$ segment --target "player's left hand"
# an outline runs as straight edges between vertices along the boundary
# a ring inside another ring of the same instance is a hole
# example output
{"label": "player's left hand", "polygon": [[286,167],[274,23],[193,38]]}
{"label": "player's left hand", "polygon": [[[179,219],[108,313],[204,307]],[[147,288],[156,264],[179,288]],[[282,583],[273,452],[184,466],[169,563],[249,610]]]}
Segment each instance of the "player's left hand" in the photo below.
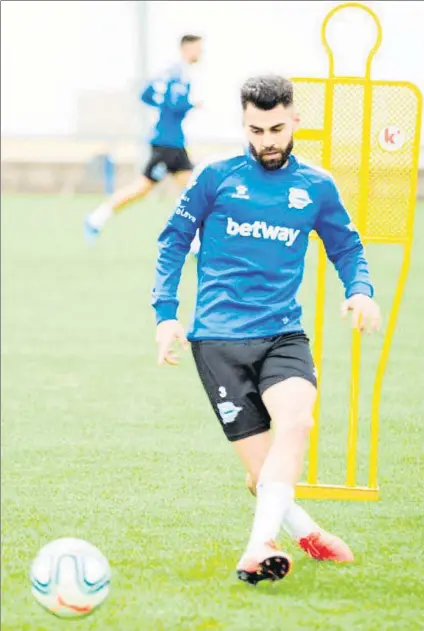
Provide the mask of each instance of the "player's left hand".
{"label": "player's left hand", "polygon": [[347,316],[349,312],[352,312],[352,327],[356,329],[361,333],[365,332],[369,333],[380,330],[381,324],[381,315],[379,306],[373,299],[366,295],[362,294],[355,294],[345,301],[342,305],[341,311],[343,319]]}

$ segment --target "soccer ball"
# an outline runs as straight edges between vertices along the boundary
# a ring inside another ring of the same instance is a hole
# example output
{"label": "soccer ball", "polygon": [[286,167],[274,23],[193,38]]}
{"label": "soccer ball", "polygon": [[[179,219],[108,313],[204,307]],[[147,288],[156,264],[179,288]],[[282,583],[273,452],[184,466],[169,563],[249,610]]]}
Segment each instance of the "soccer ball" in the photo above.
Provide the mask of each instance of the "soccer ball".
{"label": "soccer ball", "polygon": [[84,540],[72,538],[61,538],[49,543],[41,549],[32,564],[30,574],[32,593],[40,604],[52,613],[60,617],[74,618],[84,616],[90,613],[104,601],[108,594],[110,581],[110,568],[107,560],[97,548]]}

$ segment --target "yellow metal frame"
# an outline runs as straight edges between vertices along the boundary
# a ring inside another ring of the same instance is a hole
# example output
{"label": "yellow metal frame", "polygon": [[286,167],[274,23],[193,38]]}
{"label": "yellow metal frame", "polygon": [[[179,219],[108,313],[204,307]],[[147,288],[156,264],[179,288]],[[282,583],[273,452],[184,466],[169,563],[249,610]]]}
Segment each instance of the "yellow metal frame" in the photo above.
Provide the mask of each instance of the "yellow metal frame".
{"label": "yellow metal frame", "polygon": [[321,484],[299,483],[296,489],[296,497],[299,499],[344,500],[378,501],[379,497],[379,493],[378,488],[373,488],[356,486],[338,485],[327,485]]}
{"label": "yellow metal frame", "polygon": [[371,73],[371,68],[374,57],[380,46],[382,41],[382,29],[380,21],[376,14],[368,6],[355,2],[347,2],[333,8],[327,15],[322,24],[321,31],[321,39],[324,47],[329,58],[329,77],[332,78],[335,76],[334,69],[334,55],[327,38],[327,31],[329,23],[336,14],[343,10],[350,9],[359,9],[365,11],[374,21],[377,31],[377,37],[375,42],[367,57],[365,75],[365,80],[370,81]]}
{"label": "yellow metal frame", "polygon": [[[422,97],[417,87],[406,82],[371,81],[371,68],[373,59],[382,41],[382,28],[377,15],[367,6],[354,2],[347,2],[332,9],[323,21],[321,33],[322,42],[329,59],[329,75],[327,79],[311,78],[300,78],[292,80],[311,83],[318,82],[325,85],[325,104],[323,129],[299,129],[295,139],[320,141],[322,145],[322,166],[331,171],[334,87],[341,84],[361,84],[364,88],[361,170],[357,224],[358,231],[363,234],[368,208],[371,130],[372,100],[372,88],[377,85],[407,87],[416,94],[418,102],[418,114],[413,153],[414,165],[409,203],[407,208],[408,224],[407,236],[403,238],[362,238],[365,242],[401,244],[404,248],[404,255],[393,304],[389,318],[376,375],[372,401],[369,472],[368,487],[356,486],[357,441],[359,422],[359,394],[360,384],[361,338],[358,332],[353,332],[349,409],[348,443],[346,477],[345,485],[321,485],[318,478],[318,449],[320,418],[320,394],[317,399],[315,410],[315,424],[310,436],[309,465],[306,483],[298,484],[297,497],[302,498],[374,501],[380,499],[377,480],[378,454],[379,414],[383,380],[410,263],[417,183],[422,104]],[[364,77],[335,77],[334,56],[327,39],[328,24],[337,12],[353,8],[363,10],[374,20],[377,32],[376,40],[367,57]],[[318,394],[321,386],[326,274],[327,260],[323,245],[319,241],[318,266],[318,283],[314,335],[313,353],[318,375]]]}

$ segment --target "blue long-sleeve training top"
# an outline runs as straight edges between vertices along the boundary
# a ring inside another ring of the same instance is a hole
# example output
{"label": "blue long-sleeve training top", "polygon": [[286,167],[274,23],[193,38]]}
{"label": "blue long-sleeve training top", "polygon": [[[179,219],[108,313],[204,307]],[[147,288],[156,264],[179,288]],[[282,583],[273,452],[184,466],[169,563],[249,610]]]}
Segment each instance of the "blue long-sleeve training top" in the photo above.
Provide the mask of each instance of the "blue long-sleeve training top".
{"label": "blue long-sleeve training top", "polygon": [[150,145],[163,146],[177,148],[185,148],[185,139],[182,126],[186,114],[194,107],[190,100],[190,93],[191,87],[186,66],[180,63],[174,66],[160,76],[148,83],[140,96],[141,101],[150,106],[158,109],[159,115],[149,139]]}
{"label": "blue long-sleeve training top", "polygon": [[323,241],[328,257],[333,263],[344,286],[346,298],[358,293],[372,297],[374,292],[360,237],[343,204],[331,175],[326,171],[303,163],[291,155],[287,167],[274,171],[267,171],[248,153],[212,163],[194,172],[192,181],[184,192],[159,238],[159,250],[153,299],[157,322],[176,318],[178,306],[177,292],[183,265],[196,231],[200,227],[201,246],[198,261],[198,285],[194,318],[187,337],[191,340],[208,339],[225,339],[229,340],[264,337],[303,330],[301,321],[302,309],[296,298],[303,277],[305,258],[311,231],[315,230]]}

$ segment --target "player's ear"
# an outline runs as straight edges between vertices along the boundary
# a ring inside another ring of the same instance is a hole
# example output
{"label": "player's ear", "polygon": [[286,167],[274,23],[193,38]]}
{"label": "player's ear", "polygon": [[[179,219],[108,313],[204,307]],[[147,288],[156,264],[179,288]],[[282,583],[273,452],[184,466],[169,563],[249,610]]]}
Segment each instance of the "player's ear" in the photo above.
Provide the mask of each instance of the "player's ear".
{"label": "player's ear", "polygon": [[294,131],[295,131],[299,128],[300,124],[300,113],[297,111],[299,110],[294,109],[293,113]]}

